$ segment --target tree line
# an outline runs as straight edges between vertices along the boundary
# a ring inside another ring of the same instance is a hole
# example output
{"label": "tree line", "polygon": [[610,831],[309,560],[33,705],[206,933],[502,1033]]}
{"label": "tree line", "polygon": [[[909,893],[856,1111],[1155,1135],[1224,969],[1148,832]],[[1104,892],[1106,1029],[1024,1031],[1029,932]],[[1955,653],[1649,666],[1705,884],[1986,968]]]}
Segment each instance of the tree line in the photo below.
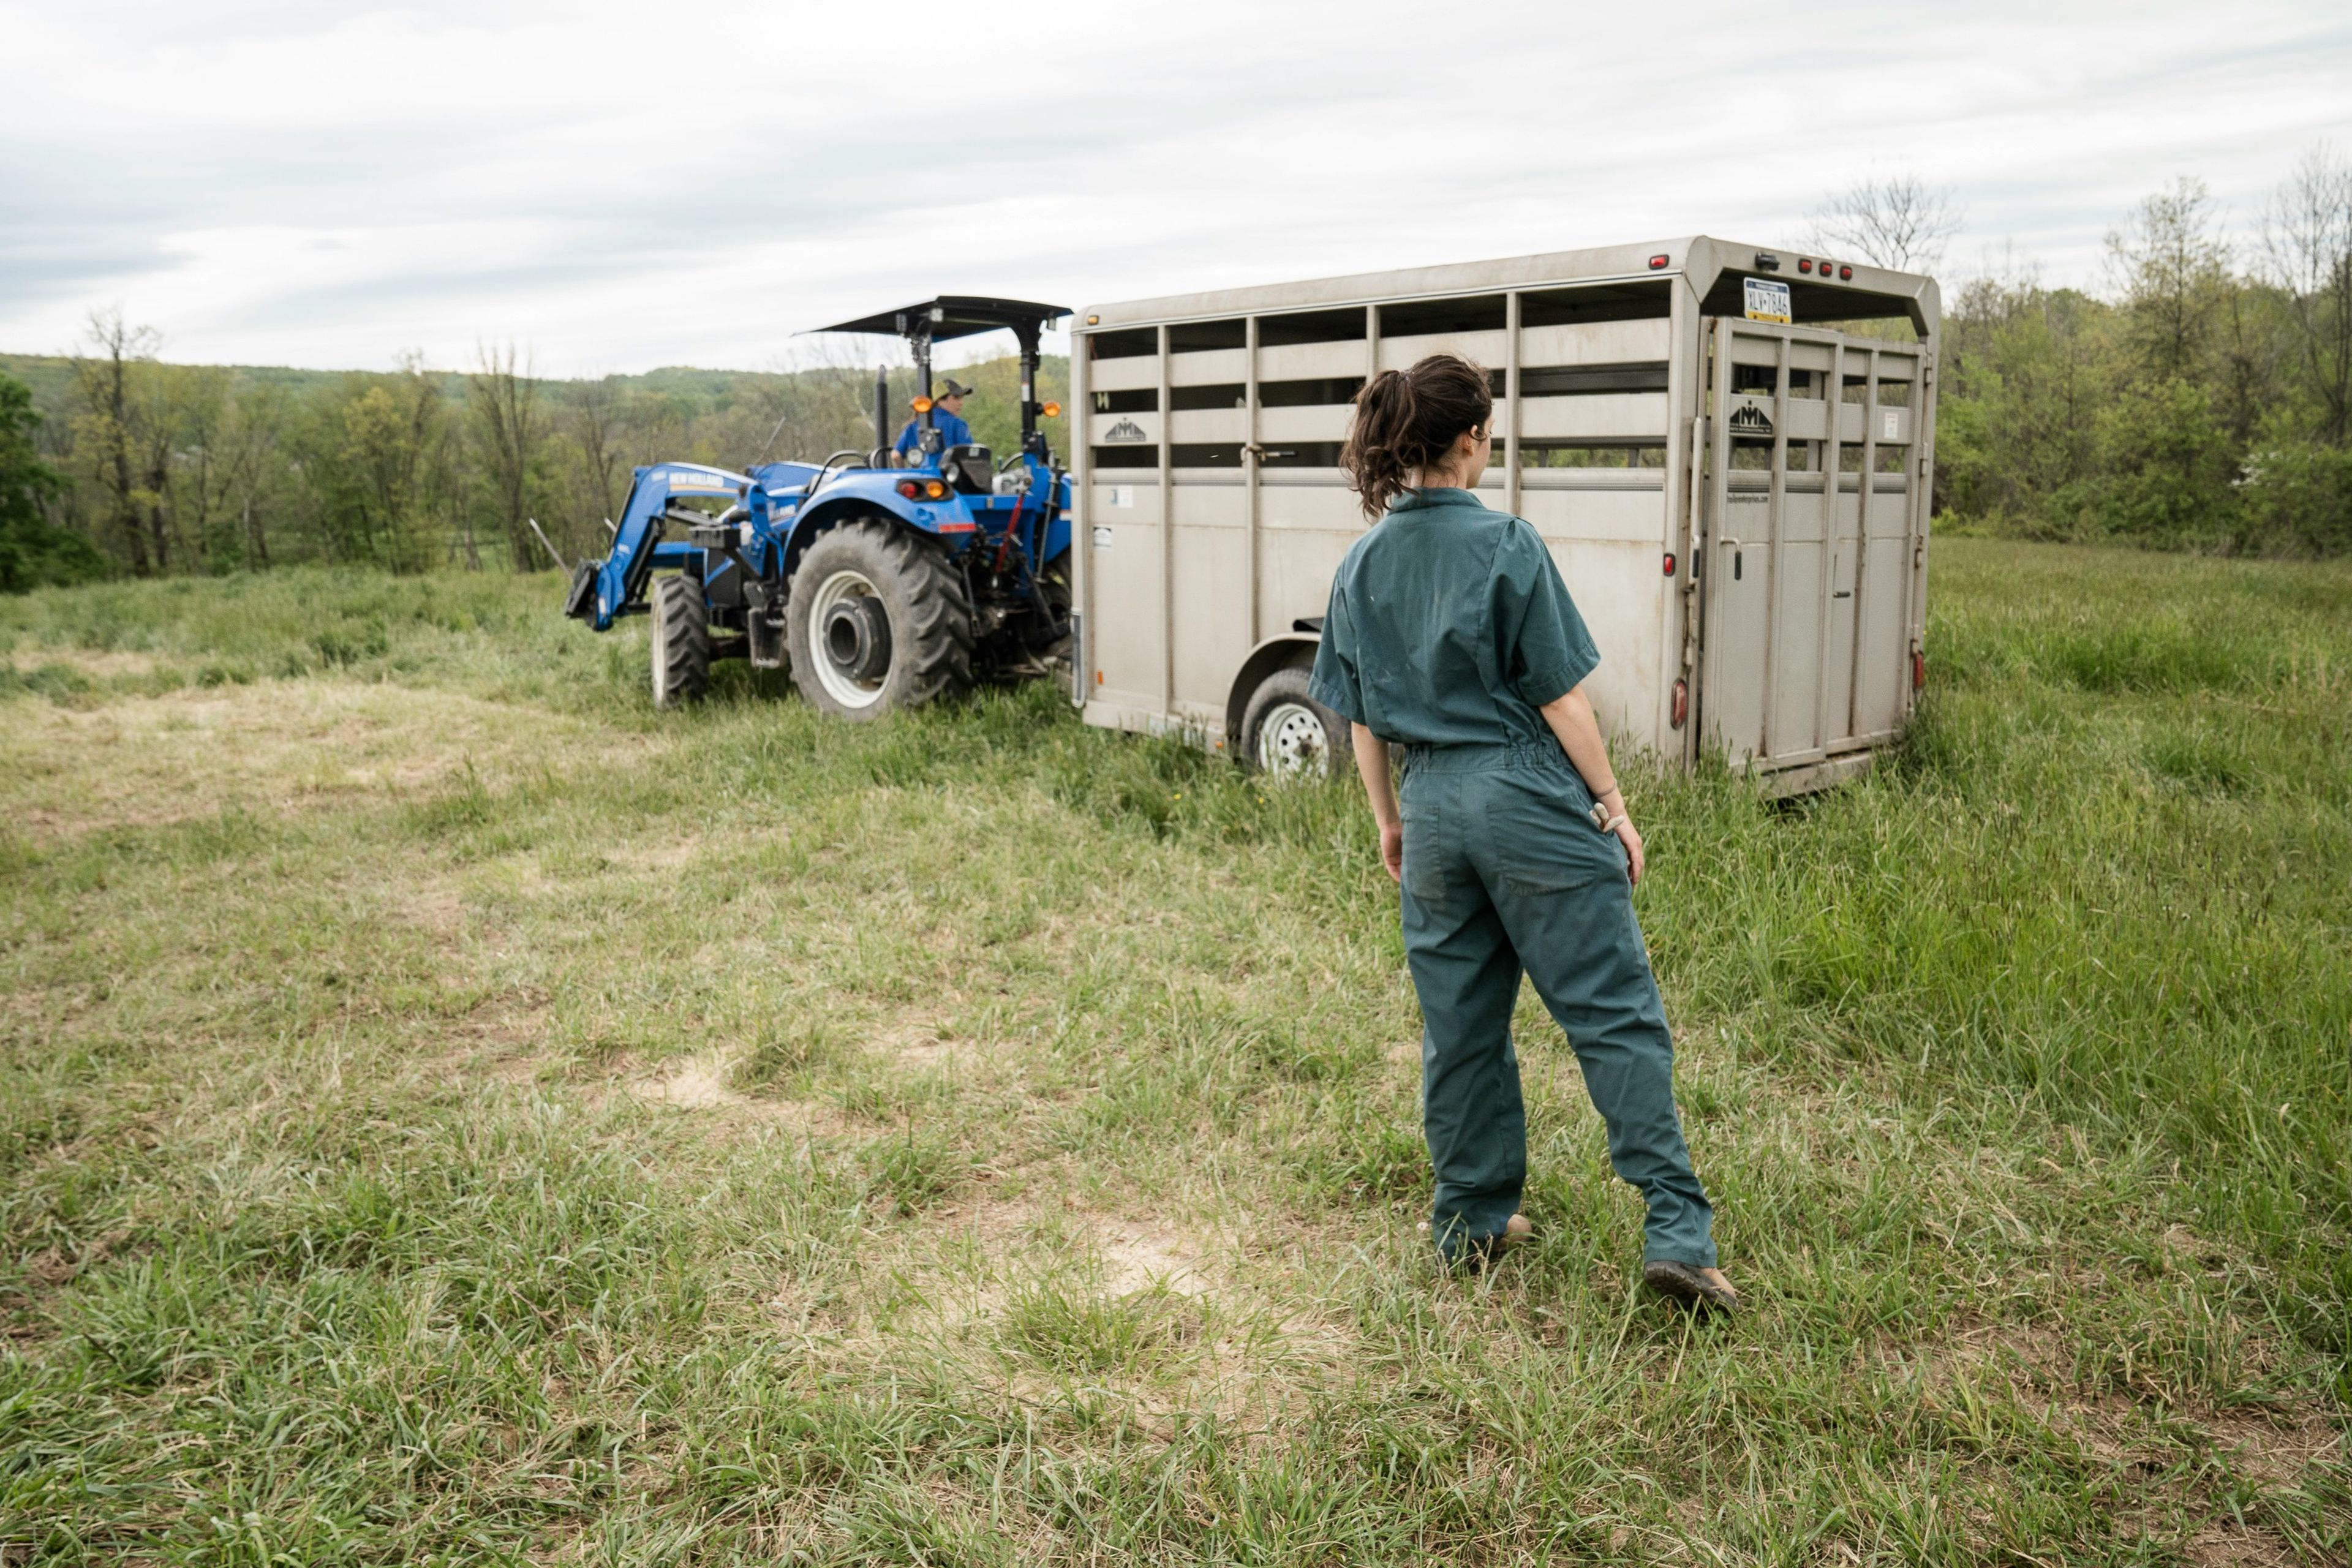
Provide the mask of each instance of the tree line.
{"label": "tree line", "polygon": [[2352,165],[2321,149],[2305,159],[2242,232],[2231,233],[2202,184],[2185,179],[2147,198],[2107,239],[2108,288],[2102,293],[2044,286],[2031,265],[2008,261],[1963,284],[1947,312],[1937,434],[1937,512],[1990,530],[2046,539],[2124,541],[2160,548],[2305,557],[2352,552]]}
{"label": "tree line", "polygon": [[[672,370],[588,380],[538,379],[519,350],[485,346],[467,372],[430,371],[413,354],[389,373],[310,373],[163,363],[156,334],[111,312],[95,315],[79,353],[48,361],[0,355],[0,590],[95,576],[256,570],[291,562],[369,564],[408,573],[436,567],[526,569],[547,563],[533,521],[567,558],[601,553],[637,465],[671,458],[742,467],[767,456],[814,457],[871,445],[874,370],[844,363],[772,374]],[[2045,286],[2033,264],[2008,256],[1954,289],[1946,311],[1937,420],[1937,510],[1941,521],[2031,537],[2284,556],[2352,553],[2352,165],[2323,148],[2306,156],[2242,231],[2232,233],[2202,184],[2185,179],[2148,197],[2110,235],[2101,289]],[[1859,181],[1815,215],[1814,245],[1907,270],[1931,270],[1960,219],[1950,195],[1900,174]],[[979,438],[1003,455],[1016,446],[1017,370],[1011,356],[956,372],[979,389],[966,411]],[[1066,361],[1047,359],[1040,395],[1066,399]],[[911,375],[901,369],[888,388],[892,426],[903,419]],[[1066,421],[1053,421],[1048,438],[1066,452]]]}
{"label": "tree line", "polygon": [[[766,458],[814,458],[873,445],[877,366],[839,363],[779,373],[670,371],[582,380],[540,379],[515,347],[484,347],[468,371],[438,373],[410,354],[391,373],[321,373],[171,363],[157,358],[158,334],[108,311],[94,315],[79,353],[55,358],[0,357],[0,590],[120,574],[220,574],[297,563],[369,565],[406,573],[436,568],[535,569],[551,563],[532,524],[568,559],[603,553],[638,465],[680,459],[739,468]],[[978,438],[1005,455],[1017,448],[1017,363],[1010,356],[954,372],[977,390],[966,411]],[[891,428],[906,418],[913,373],[898,367],[887,384]],[[1066,361],[1050,358],[1041,369],[1041,397],[1066,396]],[[1060,449],[1064,422],[1048,421],[1047,436]]]}

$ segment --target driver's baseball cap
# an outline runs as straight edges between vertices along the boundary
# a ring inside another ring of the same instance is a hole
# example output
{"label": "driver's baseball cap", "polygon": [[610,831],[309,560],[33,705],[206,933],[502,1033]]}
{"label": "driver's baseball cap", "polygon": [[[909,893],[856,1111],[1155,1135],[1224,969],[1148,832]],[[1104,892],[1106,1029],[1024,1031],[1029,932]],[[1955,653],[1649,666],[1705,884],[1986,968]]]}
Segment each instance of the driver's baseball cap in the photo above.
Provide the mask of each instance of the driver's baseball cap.
{"label": "driver's baseball cap", "polygon": [[943,378],[944,384],[940,397],[965,397],[971,395],[973,389],[950,377]]}

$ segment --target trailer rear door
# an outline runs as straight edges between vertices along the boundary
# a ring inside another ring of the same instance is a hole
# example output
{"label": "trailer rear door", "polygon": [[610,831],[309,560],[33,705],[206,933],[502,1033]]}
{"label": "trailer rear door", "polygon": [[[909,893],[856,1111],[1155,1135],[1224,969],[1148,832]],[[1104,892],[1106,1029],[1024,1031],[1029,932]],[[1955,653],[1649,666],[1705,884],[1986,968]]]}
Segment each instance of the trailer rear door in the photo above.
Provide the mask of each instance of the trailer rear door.
{"label": "trailer rear door", "polygon": [[1894,736],[1909,703],[1915,595],[1924,529],[1922,422],[1928,417],[1928,353],[1923,346],[1865,340],[1818,329],[1717,317],[1706,325],[1710,370],[1706,536],[1699,586],[1704,603],[1699,732],[1734,765],[1775,772],[1825,762]]}

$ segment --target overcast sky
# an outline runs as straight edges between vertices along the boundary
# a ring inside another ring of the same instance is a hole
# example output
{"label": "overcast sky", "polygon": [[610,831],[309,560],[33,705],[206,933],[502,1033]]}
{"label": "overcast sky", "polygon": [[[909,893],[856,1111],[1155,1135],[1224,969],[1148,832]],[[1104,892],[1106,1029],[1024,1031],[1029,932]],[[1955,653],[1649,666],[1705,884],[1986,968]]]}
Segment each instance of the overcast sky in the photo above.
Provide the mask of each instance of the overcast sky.
{"label": "overcast sky", "polygon": [[765,369],[811,351],[803,330],[937,292],[1000,293],[1066,304],[1702,232],[1790,246],[1824,195],[1864,174],[1907,171],[1954,189],[1967,219],[1940,271],[1957,279],[2007,244],[2056,281],[2099,285],[2103,237],[2139,197],[2181,174],[2207,180],[2236,234],[2251,236],[2268,189],[2318,141],[2352,154],[2352,6],[2345,4],[1654,4],[1631,5],[1255,3],[918,5],[472,1],[388,8],[309,0],[0,0],[0,349],[67,351],[94,306],[161,329],[169,359],[380,369],[406,348],[457,367],[491,340],[526,344],[542,373],[575,374],[683,363]]}

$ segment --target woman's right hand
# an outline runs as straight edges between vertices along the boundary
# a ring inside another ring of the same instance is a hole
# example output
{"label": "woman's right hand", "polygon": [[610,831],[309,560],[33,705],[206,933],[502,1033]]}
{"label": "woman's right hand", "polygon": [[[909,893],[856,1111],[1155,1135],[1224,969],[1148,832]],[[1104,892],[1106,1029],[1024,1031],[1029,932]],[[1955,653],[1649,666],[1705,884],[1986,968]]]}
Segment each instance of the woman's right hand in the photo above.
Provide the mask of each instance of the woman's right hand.
{"label": "woman's right hand", "polygon": [[1401,882],[1402,854],[1402,830],[1401,819],[1394,819],[1380,824],[1381,857],[1392,879]]}

